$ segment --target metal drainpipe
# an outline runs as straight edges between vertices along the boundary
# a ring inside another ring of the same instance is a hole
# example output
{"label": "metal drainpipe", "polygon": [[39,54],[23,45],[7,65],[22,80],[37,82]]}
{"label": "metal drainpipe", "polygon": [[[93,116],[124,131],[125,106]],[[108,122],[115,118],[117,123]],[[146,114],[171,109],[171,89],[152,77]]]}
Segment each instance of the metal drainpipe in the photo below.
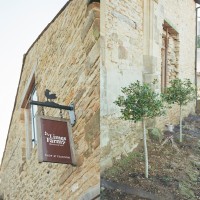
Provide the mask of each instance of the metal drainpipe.
{"label": "metal drainpipe", "polygon": [[[197,89],[197,32],[198,20],[198,10],[200,7],[197,7],[196,10],[196,30],[195,37],[196,35],[195,40],[195,85]],[[197,113],[197,90],[196,91],[196,106],[195,110]]]}

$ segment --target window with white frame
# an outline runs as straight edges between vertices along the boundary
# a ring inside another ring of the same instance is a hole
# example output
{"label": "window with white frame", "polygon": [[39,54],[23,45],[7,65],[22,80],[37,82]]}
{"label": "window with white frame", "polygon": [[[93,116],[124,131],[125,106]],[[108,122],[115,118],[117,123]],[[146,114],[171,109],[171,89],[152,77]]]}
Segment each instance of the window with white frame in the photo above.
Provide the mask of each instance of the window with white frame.
{"label": "window with white frame", "polygon": [[36,105],[30,105],[30,100],[37,101],[38,99],[35,81],[35,78],[34,73],[27,82],[27,83],[24,90],[24,94],[22,100],[21,108],[23,108],[24,114],[25,135],[26,147],[26,157],[28,160],[31,156],[32,149],[35,148],[37,144],[37,140],[36,115],[38,111],[38,109]]}
{"label": "window with white frame", "polygon": [[[31,130],[32,136],[32,147],[34,148],[37,143],[37,125],[36,127],[37,123],[36,125],[37,121],[36,123],[37,106],[36,105],[32,105],[30,106],[31,116],[31,128],[32,132]],[[38,100],[37,95],[36,87],[34,87],[30,96],[30,100],[35,101],[37,101]]]}

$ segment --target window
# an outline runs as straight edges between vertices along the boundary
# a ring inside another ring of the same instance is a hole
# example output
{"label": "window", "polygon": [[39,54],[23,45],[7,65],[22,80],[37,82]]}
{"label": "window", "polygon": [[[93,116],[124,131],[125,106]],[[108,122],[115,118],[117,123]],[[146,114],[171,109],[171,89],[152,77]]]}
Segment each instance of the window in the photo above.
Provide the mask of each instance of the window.
{"label": "window", "polygon": [[36,87],[35,86],[35,77],[36,76],[32,75],[25,88],[21,106],[22,109],[23,107],[24,115],[25,129],[26,151],[26,158],[28,158],[28,160],[31,156],[32,149],[36,147],[37,142],[37,138],[36,119],[36,115],[38,111],[38,110],[37,106],[33,105],[30,105],[29,101],[32,100],[36,101],[38,100]]}
{"label": "window", "polygon": [[[37,106],[35,105],[31,105],[31,124],[32,132],[31,130],[32,136],[32,147],[34,148],[37,143],[37,129],[36,125],[37,121],[36,123]],[[35,86],[30,96],[30,100],[36,101],[38,100],[37,96],[37,92]]]}
{"label": "window", "polygon": [[179,45],[178,34],[176,30],[170,25],[165,21],[163,25],[162,41],[161,54],[161,91],[165,91],[164,90],[167,86],[170,80],[171,80],[178,77],[179,69]]}

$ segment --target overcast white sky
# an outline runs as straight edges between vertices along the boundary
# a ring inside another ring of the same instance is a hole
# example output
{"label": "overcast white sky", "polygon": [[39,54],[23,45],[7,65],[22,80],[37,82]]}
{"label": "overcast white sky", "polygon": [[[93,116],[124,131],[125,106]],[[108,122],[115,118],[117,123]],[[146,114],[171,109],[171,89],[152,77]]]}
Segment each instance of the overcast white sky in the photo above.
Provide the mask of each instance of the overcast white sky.
{"label": "overcast white sky", "polygon": [[60,10],[65,4],[69,0],[4,0],[0,0],[0,164],[3,153],[9,125],[14,104],[15,97],[17,89],[22,63],[23,56],[34,41],[46,26],[54,17]]}

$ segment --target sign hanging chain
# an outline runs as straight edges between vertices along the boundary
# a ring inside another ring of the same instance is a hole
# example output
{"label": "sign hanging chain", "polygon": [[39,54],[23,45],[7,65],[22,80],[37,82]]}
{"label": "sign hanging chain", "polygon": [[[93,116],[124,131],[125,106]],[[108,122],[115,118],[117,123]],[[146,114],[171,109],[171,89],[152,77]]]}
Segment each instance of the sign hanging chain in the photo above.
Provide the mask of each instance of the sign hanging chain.
{"label": "sign hanging chain", "polygon": [[42,115],[44,116],[45,115],[44,112],[44,107],[42,105]]}
{"label": "sign hanging chain", "polygon": [[60,118],[63,119],[63,116],[62,109],[60,109]]}

